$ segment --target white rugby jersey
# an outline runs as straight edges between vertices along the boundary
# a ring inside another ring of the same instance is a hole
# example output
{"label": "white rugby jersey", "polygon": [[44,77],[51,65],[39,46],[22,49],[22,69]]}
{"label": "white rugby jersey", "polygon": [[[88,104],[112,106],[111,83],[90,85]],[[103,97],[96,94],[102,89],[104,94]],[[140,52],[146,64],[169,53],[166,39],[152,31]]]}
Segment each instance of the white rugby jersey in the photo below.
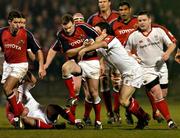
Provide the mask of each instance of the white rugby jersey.
{"label": "white rugby jersey", "polygon": [[104,41],[108,44],[108,48],[107,50],[103,48],[99,48],[98,51],[99,52],[102,54],[106,61],[118,69],[122,74],[127,73],[140,66],[134,58],[128,55],[127,51],[125,50],[124,45],[123,47],[121,43],[116,37],[110,36],[109,36],[104,39]]}
{"label": "white rugby jersey", "polygon": [[137,53],[137,55],[141,58],[142,62],[142,65],[146,67],[152,67],[156,65],[157,61],[161,61],[161,59],[163,52],[163,44],[165,44],[167,46],[172,43],[175,43],[176,41],[175,37],[165,28],[159,25],[152,25],[151,31],[148,35],[144,35],[140,30],[137,30],[131,33],[126,44],[126,47],[125,47],[129,52],[132,48],[136,49]]}

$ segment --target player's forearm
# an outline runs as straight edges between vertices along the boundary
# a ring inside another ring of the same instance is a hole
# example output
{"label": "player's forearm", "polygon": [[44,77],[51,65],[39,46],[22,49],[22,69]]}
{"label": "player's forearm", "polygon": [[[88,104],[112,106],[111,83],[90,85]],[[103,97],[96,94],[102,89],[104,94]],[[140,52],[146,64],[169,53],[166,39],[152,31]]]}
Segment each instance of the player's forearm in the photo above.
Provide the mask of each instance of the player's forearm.
{"label": "player's forearm", "polygon": [[34,53],[29,49],[27,50],[28,56],[29,57],[31,61],[35,61],[36,57]]}
{"label": "player's forearm", "polygon": [[83,45],[80,47],[71,49],[66,52],[66,54],[68,57],[72,57],[77,55],[79,51],[83,49],[84,47],[84,45]]}
{"label": "player's forearm", "polygon": [[56,53],[58,52],[54,51],[51,47],[48,52],[48,54],[46,58],[45,69],[48,68],[52,61],[56,55]]}
{"label": "player's forearm", "polygon": [[42,50],[38,50],[37,55],[39,64],[39,68],[43,69],[44,61],[43,53]]}
{"label": "player's forearm", "polygon": [[172,55],[171,54],[174,50],[176,48],[176,44],[172,43],[173,44],[169,44],[168,48],[165,53],[167,53],[168,55]]}
{"label": "player's forearm", "polygon": [[95,42],[93,45],[86,47],[85,46],[85,50],[86,52],[98,49],[99,48],[107,47],[107,43],[103,41],[99,42]]}

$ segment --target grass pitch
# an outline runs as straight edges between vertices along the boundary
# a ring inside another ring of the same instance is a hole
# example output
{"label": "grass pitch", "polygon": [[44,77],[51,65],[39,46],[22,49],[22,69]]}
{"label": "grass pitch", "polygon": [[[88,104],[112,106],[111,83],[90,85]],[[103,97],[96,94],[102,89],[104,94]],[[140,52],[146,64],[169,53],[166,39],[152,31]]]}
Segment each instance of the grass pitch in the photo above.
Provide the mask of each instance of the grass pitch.
{"label": "grass pitch", "polygon": [[[94,130],[94,126],[88,126],[81,130],[79,130],[75,127],[67,124],[67,128],[64,130],[15,130],[8,122],[5,116],[5,111],[4,107],[0,107],[0,138],[179,138],[180,136],[180,128],[176,130],[172,130],[168,129],[166,122],[159,124],[155,121],[151,120],[148,127],[147,127],[143,130],[134,130],[135,125],[131,126],[128,126],[125,121],[124,113],[124,109],[121,107],[122,124],[117,124],[109,125],[107,124],[105,107],[103,106],[102,105],[101,117],[103,124],[103,130]],[[171,100],[169,101],[170,107],[172,118],[177,122],[175,123],[180,124],[180,101]],[[78,108],[77,109],[77,118],[82,118],[84,110],[83,104],[80,104]],[[151,108],[148,102],[147,101],[145,102],[141,101],[140,103],[147,112],[151,114]],[[94,111],[92,111],[91,116],[92,121],[94,118]],[[61,121],[65,121],[62,119],[58,120]],[[136,121],[134,117],[135,123]]]}

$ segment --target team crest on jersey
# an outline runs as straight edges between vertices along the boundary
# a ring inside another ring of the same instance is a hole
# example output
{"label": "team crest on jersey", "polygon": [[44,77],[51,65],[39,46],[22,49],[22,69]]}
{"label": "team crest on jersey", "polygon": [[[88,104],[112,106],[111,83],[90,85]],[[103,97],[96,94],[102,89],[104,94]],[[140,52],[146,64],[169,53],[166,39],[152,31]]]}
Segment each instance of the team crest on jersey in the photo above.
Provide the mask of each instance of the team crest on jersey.
{"label": "team crest on jersey", "polygon": [[24,40],[19,40],[21,41],[18,41],[17,45],[22,47],[24,44],[25,43]]}
{"label": "team crest on jersey", "polygon": [[139,43],[143,43],[143,40],[140,40]]}

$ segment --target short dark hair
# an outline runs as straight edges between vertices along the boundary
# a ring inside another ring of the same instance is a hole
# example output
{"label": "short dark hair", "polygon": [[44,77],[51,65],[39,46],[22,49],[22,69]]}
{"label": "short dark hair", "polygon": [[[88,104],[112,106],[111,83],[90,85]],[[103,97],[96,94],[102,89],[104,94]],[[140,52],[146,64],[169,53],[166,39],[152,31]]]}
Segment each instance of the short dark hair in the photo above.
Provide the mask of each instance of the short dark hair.
{"label": "short dark hair", "polygon": [[25,16],[21,11],[20,16],[21,14],[21,18],[25,19]]}
{"label": "short dark hair", "polygon": [[106,33],[110,35],[112,35],[112,30],[110,26],[107,22],[101,22],[95,25],[101,28],[101,30],[106,29]]}
{"label": "short dark hair", "polygon": [[9,12],[8,16],[8,20],[12,21],[14,18],[21,18],[21,16],[19,12],[15,10],[14,10],[10,12]]}
{"label": "short dark hair", "polygon": [[143,10],[141,11],[136,15],[138,16],[143,15],[147,15],[149,19],[151,16],[150,12],[146,11],[148,10]]}
{"label": "short dark hair", "polygon": [[62,26],[63,25],[67,25],[71,20],[72,24],[74,21],[72,15],[68,14],[64,14],[66,15],[62,16],[61,21]]}
{"label": "short dark hair", "polygon": [[128,2],[124,1],[122,2],[120,2],[118,7],[123,6],[128,6],[126,7],[131,8],[131,6]]}

